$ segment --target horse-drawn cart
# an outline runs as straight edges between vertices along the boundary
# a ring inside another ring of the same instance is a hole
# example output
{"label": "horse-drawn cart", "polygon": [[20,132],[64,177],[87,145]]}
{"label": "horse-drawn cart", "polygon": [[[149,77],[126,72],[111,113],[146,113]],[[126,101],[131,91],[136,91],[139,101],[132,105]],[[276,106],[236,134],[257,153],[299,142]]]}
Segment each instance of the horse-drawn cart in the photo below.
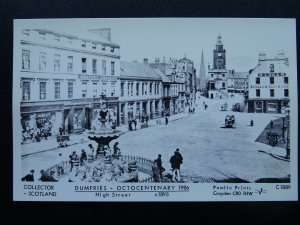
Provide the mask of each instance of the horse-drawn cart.
{"label": "horse-drawn cart", "polygon": [[227,115],[225,118],[225,128],[236,128],[235,119],[234,115]]}

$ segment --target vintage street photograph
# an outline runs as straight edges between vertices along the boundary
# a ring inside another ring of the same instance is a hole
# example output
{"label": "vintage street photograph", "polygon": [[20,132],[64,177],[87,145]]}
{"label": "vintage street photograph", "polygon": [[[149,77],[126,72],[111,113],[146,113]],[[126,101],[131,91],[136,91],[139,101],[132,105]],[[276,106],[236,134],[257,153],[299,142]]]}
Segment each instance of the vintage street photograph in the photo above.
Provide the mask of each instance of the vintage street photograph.
{"label": "vintage street photograph", "polygon": [[296,82],[296,41],[295,20],[289,19],[151,18],[120,19],[104,19],[39,19],[14,21],[14,70],[13,75],[14,147],[14,179],[23,182],[42,182],[121,183],[125,182],[154,183],[291,183],[292,163],[297,150],[296,140],[291,140],[291,136],[296,137],[291,128],[291,122],[294,118],[291,109],[297,100]]}

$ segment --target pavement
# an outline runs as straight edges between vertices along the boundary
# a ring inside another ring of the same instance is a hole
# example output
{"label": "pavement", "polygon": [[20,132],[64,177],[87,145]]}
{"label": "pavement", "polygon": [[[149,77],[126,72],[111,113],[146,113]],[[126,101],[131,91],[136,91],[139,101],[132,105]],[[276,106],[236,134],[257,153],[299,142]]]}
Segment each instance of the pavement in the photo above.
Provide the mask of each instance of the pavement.
{"label": "pavement", "polygon": [[[21,156],[24,157],[35,154],[45,152],[52,150],[59,149],[58,144],[56,137],[48,137],[48,139],[47,140],[43,139],[39,142],[23,143],[21,149]],[[68,143],[70,146],[78,144],[81,144],[90,141],[87,136],[88,135],[76,134],[70,134],[70,140]],[[148,121],[148,127],[142,129],[148,129],[155,126],[164,126],[165,124],[165,119],[163,118],[157,118]],[[175,121],[191,116],[193,114],[188,114],[187,112],[184,112],[176,114],[170,116],[169,119],[169,123]],[[136,130],[130,131],[128,129],[128,125],[121,125],[116,128],[117,130],[121,131],[121,134],[124,134],[128,132],[134,132],[138,130],[141,130],[141,124],[138,120]]]}

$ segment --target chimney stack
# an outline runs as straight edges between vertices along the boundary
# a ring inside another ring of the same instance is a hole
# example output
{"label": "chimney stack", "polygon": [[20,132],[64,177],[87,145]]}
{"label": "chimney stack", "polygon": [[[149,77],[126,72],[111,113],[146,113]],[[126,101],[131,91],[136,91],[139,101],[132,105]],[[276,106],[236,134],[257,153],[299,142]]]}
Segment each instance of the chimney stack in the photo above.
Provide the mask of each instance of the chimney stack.
{"label": "chimney stack", "polygon": [[260,52],[259,55],[259,61],[265,61],[266,59],[266,54],[264,52]]}
{"label": "chimney stack", "polygon": [[88,31],[97,35],[102,38],[103,38],[108,41],[111,41],[111,29],[109,28],[105,28],[101,29],[93,29]]}

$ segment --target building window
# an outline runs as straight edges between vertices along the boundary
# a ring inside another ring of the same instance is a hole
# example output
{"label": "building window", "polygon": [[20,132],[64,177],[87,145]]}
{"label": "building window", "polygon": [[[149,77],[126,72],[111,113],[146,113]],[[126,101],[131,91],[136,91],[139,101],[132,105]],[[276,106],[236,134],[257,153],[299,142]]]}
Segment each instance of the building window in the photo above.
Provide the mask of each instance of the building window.
{"label": "building window", "polygon": [[106,75],[106,60],[102,60],[102,74],[105,75]]}
{"label": "building window", "polygon": [[46,99],[46,82],[40,82],[40,99],[42,100]]}
{"label": "building window", "polygon": [[82,58],[82,73],[86,73],[86,61],[87,59],[86,58]]}
{"label": "building window", "polygon": [[270,66],[270,72],[274,72],[274,64],[270,64],[269,68]]}
{"label": "building window", "polygon": [[96,43],[92,43],[92,48],[95,49],[96,49]]}
{"label": "building window", "polygon": [[30,82],[26,82],[28,81],[22,83],[22,99],[23,101],[27,101],[30,100]]}
{"label": "building window", "polygon": [[131,83],[131,88],[130,91],[132,97],[133,95],[133,85],[135,84]]}
{"label": "building window", "polygon": [[30,69],[30,51],[28,50],[22,50],[22,69]]}
{"label": "building window", "polygon": [[115,96],[115,82],[111,82],[111,97]]}
{"label": "building window", "polygon": [[121,86],[121,95],[123,98],[124,94],[124,83],[122,81]]}
{"label": "building window", "polygon": [[145,83],[145,89],[144,87],[145,92],[144,95],[147,95],[147,90],[148,86],[147,88],[147,83]]}
{"label": "building window", "polygon": [[222,88],[225,88],[225,82],[222,82]]}
{"label": "building window", "polygon": [[211,74],[211,78],[215,77],[213,76],[215,75]]}
{"label": "building window", "polygon": [[55,88],[54,92],[55,92],[54,98],[56,99],[60,99],[60,82],[55,82],[54,84]]}
{"label": "building window", "polygon": [[142,85],[142,95],[144,95],[145,84],[143,82]]}
{"label": "building window", "polygon": [[288,84],[288,77],[284,77],[284,84]]}
{"label": "building window", "polygon": [[87,81],[83,81],[85,82],[82,82],[82,98],[86,98],[87,96]]}
{"label": "building window", "polygon": [[284,97],[289,97],[289,90],[288,89],[284,89]]}
{"label": "building window", "polygon": [[152,83],[150,83],[150,87],[149,94],[152,95]]}
{"label": "building window", "polygon": [[46,36],[46,33],[44,32],[39,32],[39,38],[45,40]]}
{"label": "building window", "polygon": [[139,96],[139,83],[136,83],[136,96]]}
{"label": "building window", "polygon": [[68,56],[67,68],[67,72],[72,72],[73,70],[73,56]]}
{"label": "building window", "polygon": [[274,77],[270,77],[270,84],[274,84]]}
{"label": "building window", "polygon": [[23,29],[22,32],[23,35],[28,36],[29,36],[30,30],[28,29]]}
{"label": "building window", "polygon": [[96,74],[97,72],[97,60],[95,59],[93,59],[92,62],[93,73]]}
{"label": "building window", "polygon": [[270,89],[270,97],[274,97],[274,89]]}
{"label": "building window", "polygon": [[69,100],[71,98],[73,98],[73,82],[68,82],[68,96]]}
{"label": "building window", "polygon": [[110,49],[111,53],[114,53],[114,47],[111,47],[111,51]]}
{"label": "building window", "polygon": [[93,83],[93,97],[97,97],[97,83]]}
{"label": "building window", "polygon": [[40,52],[39,63],[39,69],[41,70],[45,70],[46,68],[46,53],[44,53]]}
{"label": "building window", "polygon": [[106,46],[104,45],[102,45],[102,51],[105,51],[106,50]]}
{"label": "building window", "polygon": [[102,92],[105,96],[106,95],[107,89],[107,83],[102,83]]}
{"label": "building window", "polygon": [[127,96],[130,96],[130,83],[128,83],[127,86]]}
{"label": "building window", "polygon": [[86,41],[82,41],[81,45],[82,47],[86,47]]}
{"label": "building window", "polygon": [[56,54],[54,56],[54,71],[60,71],[60,55]]}
{"label": "building window", "polygon": [[115,73],[115,62],[111,62],[111,75],[114,75]]}
{"label": "building window", "polygon": [[260,84],[260,78],[258,77],[256,77],[256,84]]}
{"label": "building window", "polygon": [[222,74],[223,79],[225,76],[225,74]]}
{"label": "building window", "polygon": [[256,97],[260,97],[260,89],[256,89]]}

